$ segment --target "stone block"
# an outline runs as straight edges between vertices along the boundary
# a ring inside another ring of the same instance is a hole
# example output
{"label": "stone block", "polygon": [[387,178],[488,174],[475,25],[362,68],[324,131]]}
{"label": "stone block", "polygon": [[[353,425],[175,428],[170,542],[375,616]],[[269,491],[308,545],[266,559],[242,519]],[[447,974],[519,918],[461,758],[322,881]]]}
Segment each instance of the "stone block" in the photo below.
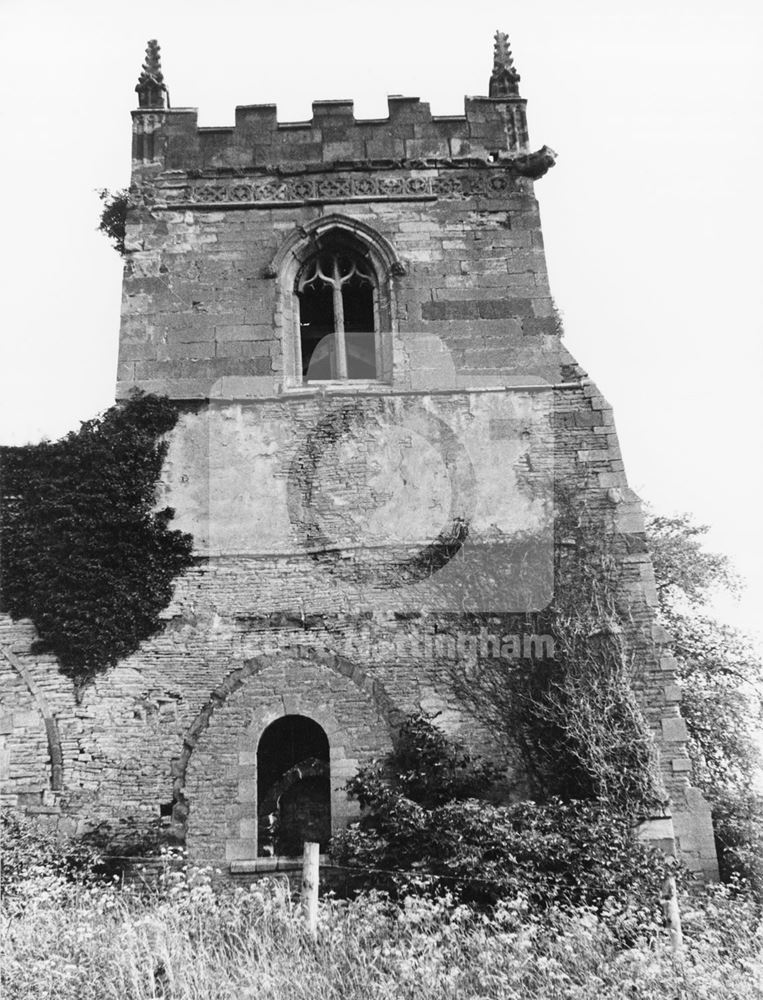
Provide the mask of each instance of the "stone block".
{"label": "stone block", "polygon": [[258,820],[254,818],[240,820],[239,827],[239,834],[241,839],[252,841],[256,840],[257,834]]}
{"label": "stone block", "polygon": [[664,701],[669,704],[679,703],[681,701],[683,694],[682,688],[678,685],[674,684],[664,686],[663,690],[664,692]]}
{"label": "stone block", "polygon": [[671,761],[672,768],[675,773],[687,773],[692,771],[692,763],[690,757],[673,757]]}
{"label": "stone block", "polygon": [[659,841],[674,842],[674,832],[673,821],[671,817],[656,817],[644,820],[638,826],[636,831],[637,839],[644,842]]}
{"label": "stone block", "polygon": [[248,838],[230,839],[226,841],[225,848],[225,857],[227,861],[251,860],[256,859],[257,855],[256,838]]}
{"label": "stone block", "polygon": [[209,398],[224,399],[252,399],[264,396],[273,395],[277,390],[276,383],[273,377],[251,376],[223,376],[212,384],[208,391]]}
{"label": "stone block", "polygon": [[216,353],[218,357],[239,358],[249,358],[266,356],[270,356],[270,344],[266,341],[254,341],[233,340],[225,342],[216,343]]}
{"label": "stone block", "polygon": [[247,324],[236,324],[232,325],[223,324],[215,326],[214,331],[215,338],[218,342],[233,341],[252,341],[256,339],[254,335],[254,326]]}
{"label": "stone block", "polygon": [[688,738],[688,731],[686,725],[685,720],[679,716],[664,718],[661,721],[662,735],[664,740],[671,742],[685,742]]}

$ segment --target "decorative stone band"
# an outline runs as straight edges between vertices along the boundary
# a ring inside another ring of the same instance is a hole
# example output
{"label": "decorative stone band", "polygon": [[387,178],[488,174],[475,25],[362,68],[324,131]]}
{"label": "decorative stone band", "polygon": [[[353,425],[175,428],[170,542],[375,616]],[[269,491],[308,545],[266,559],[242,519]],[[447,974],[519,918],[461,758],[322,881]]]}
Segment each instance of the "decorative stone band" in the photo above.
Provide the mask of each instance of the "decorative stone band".
{"label": "decorative stone band", "polygon": [[541,151],[505,162],[497,169],[466,170],[439,172],[435,169],[401,171],[379,170],[374,172],[358,170],[325,174],[304,174],[288,177],[273,175],[254,178],[239,177],[228,181],[218,177],[176,186],[171,182],[158,187],[168,204],[185,205],[245,206],[250,205],[296,205],[313,202],[330,202],[458,199],[480,197],[502,198],[516,188],[516,177],[534,178],[541,176],[554,163],[554,154],[545,148]]}

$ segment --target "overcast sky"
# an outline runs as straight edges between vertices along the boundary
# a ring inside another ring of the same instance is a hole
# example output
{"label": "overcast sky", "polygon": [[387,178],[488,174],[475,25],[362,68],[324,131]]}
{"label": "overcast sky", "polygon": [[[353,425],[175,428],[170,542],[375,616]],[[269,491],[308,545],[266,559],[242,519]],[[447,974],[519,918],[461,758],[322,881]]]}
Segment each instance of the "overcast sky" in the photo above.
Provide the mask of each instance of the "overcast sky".
{"label": "overcast sky", "polygon": [[382,4],[295,0],[280,5],[232,0],[133,0],[128,4],[74,0],[0,0],[0,31],[5,42],[0,102],[4,151],[2,162],[3,333],[0,342],[0,442],[15,443],[60,436],[113,402],[122,262],[98,232],[98,188],[118,189],[129,184],[130,111],[147,38],[158,37],[173,106],[199,106],[201,125],[232,125],[235,104],[276,102],[280,121],[309,119],[311,100],[352,97],[357,117],[383,117],[388,93],[422,97],[436,114],[462,114],[464,94],[486,94],[496,27],[509,32],[528,107],[532,148],[547,144],[559,153],[558,165],[537,184],[553,293],[565,319],[567,344],[613,405],[630,484],[660,512],[687,510],[712,526],[711,546],[731,555],[750,583],[746,599],[728,614],[751,628],[759,628],[763,603],[761,433],[763,166],[763,5],[753,0],[644,0],[636,5],[609,0],[550,0],[516,3],[387,0]]}

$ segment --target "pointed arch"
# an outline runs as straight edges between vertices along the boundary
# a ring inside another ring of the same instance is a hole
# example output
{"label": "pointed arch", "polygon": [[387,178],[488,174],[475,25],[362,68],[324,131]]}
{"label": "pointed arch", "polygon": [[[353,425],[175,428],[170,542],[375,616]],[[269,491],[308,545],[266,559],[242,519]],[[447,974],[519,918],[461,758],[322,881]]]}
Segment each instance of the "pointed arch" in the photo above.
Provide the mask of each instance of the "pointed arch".
{"label": "pointed arch", "polygon": [[266,269],[266,277],[275,278],[290,270],[289,263],[293,257],[298,269],[321,245],[321,240],[333,231],[344,235],[364,246],[380,277],[388,278],[406,275],[407,268],[391,243],[383,235],[362,221],[337,213],[331,213],[309,223],[296,227],[286,238]]}
{"label": "pointed arch", "polygon": [[[405,265],[388,239],[365,222],[337,213],[332,213],[291,230],[264,272],[278,281],[275,316],[276,329],[280,332],[284,359],[284,389],[301,389],[310,381],[342,387],[349,381],[362,384],[391,383],[393,368],[393,339],[397,328],[396,279],[406,273]],[[359,326],[350,324],[345,332],[337,302],[321,305],[316,314],[304,323],[298,277],[309,262],[325,253],[345,253],[356,260],[369,280],[371,304],[351,311],[364,318]],[[333,359],[310,372],[313,351],[321,344],[317,359],[326,354]],[[349,360],[348,352],[360,358],[362,363],[354,366]]]}

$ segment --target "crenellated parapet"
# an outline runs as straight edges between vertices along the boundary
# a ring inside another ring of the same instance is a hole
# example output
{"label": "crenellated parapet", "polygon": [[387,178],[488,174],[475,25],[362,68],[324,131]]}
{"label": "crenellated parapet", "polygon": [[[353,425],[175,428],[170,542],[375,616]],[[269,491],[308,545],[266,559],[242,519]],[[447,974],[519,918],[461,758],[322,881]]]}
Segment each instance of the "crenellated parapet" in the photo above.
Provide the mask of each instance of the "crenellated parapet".
{"label": "crenellated parapet", "polygon": [[[158,45],[151,41],[138,87],[141,107],[133,112],[133,184],[165,172],[256,171],[273,172],[274,166],[283,171],[367,164],[383,170],[386,163],[477,160],[485,163],[512,164],[525,176],[538,177],[554,161],[546,155],[536,156],[525,173],[525,160],[530,154],[525,101],[518,93],[519,76],[514,67],[506,36],[498,33],[488,97],[465,97],[464,115],[434,116],[428,104],[415,97],[389,96],[387,118],[356,119],[352,100],[313,101],[311,119],[303,122],[279,122],[276,105],[258,104],[236,107],[234,126],[221,128],[199,127],[197,109],[164,107],[165,86],[158,62]],[[538,164],[546,164],[539,173]]]}
{"label": "crenellated parapet", "polygon": [[257,169],[277,163],[282,166],[323,165],[358,162],[473,158],[495,163],[529,153],[529,146],[524,99],[516,98],[466,97],[464,116],[433,116],[428,105],[417,98],[389,97],[387,119],[355,119],[352,101],[314,101],[312,118],[307,122],[279,123],[275,105],[253,105],[236,107],[236,125],[228,128],[198,128],[196,109],[140,109],[133,112],[133,168],[136,181],[146,171],[152,174],[162,170]]}

